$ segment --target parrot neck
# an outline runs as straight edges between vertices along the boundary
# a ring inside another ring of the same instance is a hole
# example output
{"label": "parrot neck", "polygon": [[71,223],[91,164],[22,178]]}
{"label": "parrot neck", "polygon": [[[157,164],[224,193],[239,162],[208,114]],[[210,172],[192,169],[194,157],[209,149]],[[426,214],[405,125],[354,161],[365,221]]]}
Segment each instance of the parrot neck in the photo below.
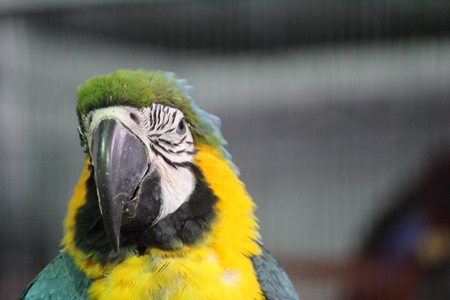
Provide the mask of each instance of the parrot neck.
{"label": "parrot neck", "polygon": [[[103,292],[114,284],[114,278],[133,278],[130,283],[142,280],[148,280],[144,290],[154,290],[155,294],[161,296],[162,291],[156,292],[163,286],[167,286],[169,277],[155,277],[159,269],[169,264],[174,266],[177,261],[180,267],[190,265],[189,271],[185,271],[186,278],[176,280],[187,286],[198,286],[199,291],[204,290],[205,282],[195,281],[191,283],[191,277],[196,278],[200,276],[209,282],[212,286],[217,284],[217,290],[233,281],[233,290],[237,284],[242,285],[243,294],[259,300],[260,291],[251,262],[249,257],[260,254],[261,250],[257,242],[260,238],[256,218],[253,213],[255,205],[247,193],[243,184],[232,169],[229,161],[224,159],[219,149],[204,145],[199,148],[193,163],[202,176],[201,181],[206,183],[213,196],[212,208],[214,212],[200,237],[193,243],[182,243],[180,247],[169,249],[164,249],[160,247],[147,247],[144,252],[140,254],[137,250],[127,251],[126,247],[118,256],[100,261],[95,249],[81,250],[76,243],[77,218],[83,210],[99,210],[92,205],[87,205],[87,200],[90,196],[88,186],[91,173],[88,160],[73,195],[65,221],[65,235],[62,241],[64,247],[63,251],[68,251],[82,271],[94,281],[90,293],[96,298],[100,298]],[[97,216],[92,216],[91,221],[83,225],[86,232],[94,229],[100,216],[99,211]],[[180,269],[174,269],[171,279],[180,277]],[[109,254],[109,244],[105,241],[105,251]],[[206,192],[199,200],[211,197]],[[167,267],[166,272],[170,275],[172,270]],[[219,282],[213,283],[218,278],[222,278]],[[127,271],[123,274],[125,266]],[[129,294],[124,296],[137,296]],[[191,295],[195,298],[195,293]]]}

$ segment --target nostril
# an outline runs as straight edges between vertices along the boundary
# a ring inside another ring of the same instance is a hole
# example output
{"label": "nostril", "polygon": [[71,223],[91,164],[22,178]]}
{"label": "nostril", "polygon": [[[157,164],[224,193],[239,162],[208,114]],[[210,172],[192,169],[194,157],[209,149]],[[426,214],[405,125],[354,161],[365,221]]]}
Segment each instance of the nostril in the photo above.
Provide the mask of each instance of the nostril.
{"label": "nostril", "polygon": [[136,113],[130,113],[129,115],[132,120],[137,124],[141,123],[140,122],[139,118]]}

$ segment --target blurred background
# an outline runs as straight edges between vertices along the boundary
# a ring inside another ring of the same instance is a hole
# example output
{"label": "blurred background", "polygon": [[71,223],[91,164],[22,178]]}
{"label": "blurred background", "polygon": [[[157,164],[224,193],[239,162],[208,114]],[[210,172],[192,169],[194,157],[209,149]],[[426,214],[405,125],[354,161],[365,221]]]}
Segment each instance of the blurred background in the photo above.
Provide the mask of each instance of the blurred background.
{"label": "blurred background", "polygon": [[15,299],[32,278],[58,253],[66,207],[82,168],[84,156],[76,131],[75,98],[76,87],[92,76],[109,73],[121,68],[163,69],[174,72],[194,86],[193,98],[199,106],[221,118],[223,132],[234,161],[240,168],[242,178],[258,206],[257,214],[266,247],[275,254],[291,276],[302,300],[315,299],[450,299],[450,96],[450,1],[399,0],[205,1],[45,0],[0,0],[0,299]]}

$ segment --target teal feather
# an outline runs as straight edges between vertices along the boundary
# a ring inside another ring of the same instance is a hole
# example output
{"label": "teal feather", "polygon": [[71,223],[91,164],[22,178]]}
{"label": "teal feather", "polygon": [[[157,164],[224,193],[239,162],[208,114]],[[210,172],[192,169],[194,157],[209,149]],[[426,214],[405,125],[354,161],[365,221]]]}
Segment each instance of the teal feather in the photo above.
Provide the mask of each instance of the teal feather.
{"label": "teal feather", "polygon": [[270,252],[261,245],[262,254],[251,257],[252,262],[257,276],[258,281],[266,299],[269,300],[276,300],[280,299],[287,300],[297,300],[299,299],[295,289],[286,273]]}
{"label": "teal feather", "polygon": [[83,300],[88,299],[87,295],[87,291],[91,283],[91,280],[87,278],[75,264],[71,256],[67,252],[62,252],[48,265],[40,273],[27,287],[19,298],[19,300],[59,299],[76,300]]}

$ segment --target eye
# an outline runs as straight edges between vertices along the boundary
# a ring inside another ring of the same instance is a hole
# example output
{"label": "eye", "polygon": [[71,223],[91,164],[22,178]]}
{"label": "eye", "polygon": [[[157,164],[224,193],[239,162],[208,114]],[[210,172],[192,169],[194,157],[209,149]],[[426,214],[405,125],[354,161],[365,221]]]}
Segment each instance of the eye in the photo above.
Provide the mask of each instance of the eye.
{"label": "eye", "polygon": [[84,134],[82,129],[80,125],[77,129],[79,134],[80,142],[80,146],[84,148],[84,153],[86,153],[88,152],[88,148],[86,139],[85,134]]}
{"label": "eye", "polygon": [[181,119],[177,127],[176,131],[178,134],[182,134],[186,133],[186,124],[184,120],[185,119]]}
{"label": "eye", "polygon": [[139,118],[137,114],[133,112],[129,113],[130,118],[137,124],[138,124],[139,126],[140,122]]}

